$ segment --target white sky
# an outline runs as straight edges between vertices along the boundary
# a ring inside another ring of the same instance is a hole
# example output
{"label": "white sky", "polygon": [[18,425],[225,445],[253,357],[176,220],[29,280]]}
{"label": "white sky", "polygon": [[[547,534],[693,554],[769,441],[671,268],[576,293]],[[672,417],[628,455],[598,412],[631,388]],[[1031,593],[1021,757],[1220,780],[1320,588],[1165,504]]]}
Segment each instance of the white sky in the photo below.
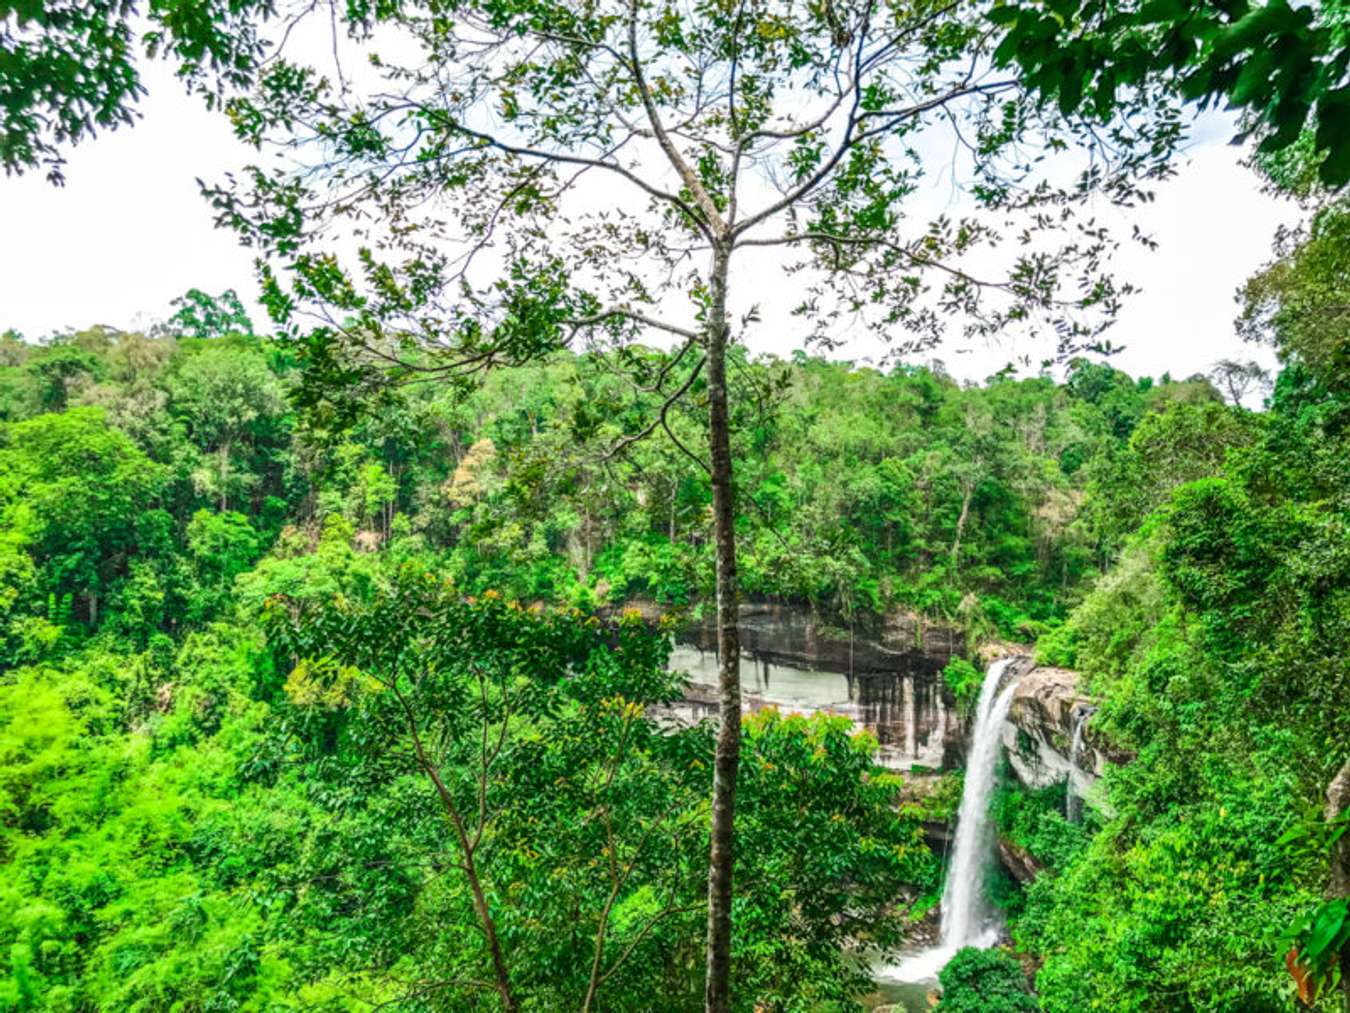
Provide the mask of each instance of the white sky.
{"label": "white sky", "polygon": [[[266,316],[251,300],[256,290],[251,252],[238,246],[233,233],[213,228],[211,210],[198,191],[196,177],[216,181],[258,155],[234,140],[224,120],[185,95],[161,64],[146,71],[150,94],[142,103],[143,121],[134,128],[109,133],[70,152],[66,188],[53,188],[40,173],[0,179],[0,330],[11,326],[33,340],[58,329],[103,323],[124,328],[143,326],[170,314],[169,301],[194,286],[213,293],[234,287],[252,308],[256,325],[266,328]],[[1157,201],[1138,210],[1133,220],[1161,243],[1156,253],[1131,246],[1117,260],[1118,273],[1144,289],[1128,302],[1109,338],[1126,349],[1111,362],[1132,374],[1187,376],[1225,357],[1271,361],[1270,353],[1238,341],[1233,330],[1235,288],[1268,259],[1275,227],[1297,218],[1297,208],[1261,193],[1254,175],[1239,164],[1242,152],[1228,144],[1229,126],[1221,117],[1205,119],[1178,176],[1157,188]],[[979,380],[1024,352],[1039,360],[1039,350],[1010,342],[959,351],[957,342],[934,353],[957,378]],[[770,269],[739,272],[738,282],[756,285],[755,298],[769,306],[794,302],[790,282]],[[751,339],[752,349],[786,354],[801,343],[789,324],[761,328]],[[839,356],[865,358],[876,349],[857,345],[840,350]]]}

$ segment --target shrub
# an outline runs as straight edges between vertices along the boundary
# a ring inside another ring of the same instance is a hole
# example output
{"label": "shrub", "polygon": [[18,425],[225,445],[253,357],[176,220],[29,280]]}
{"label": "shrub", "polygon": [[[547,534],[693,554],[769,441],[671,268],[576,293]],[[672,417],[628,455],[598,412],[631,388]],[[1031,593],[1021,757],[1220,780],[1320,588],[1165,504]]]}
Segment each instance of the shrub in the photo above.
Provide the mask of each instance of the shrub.
{"label": "shrub", "polygon": [[1010,954],[999,950],[983,950],[967,947],[958,952],[938,976],[944,994],[937,1008],[938,1013],[1036,1013],[1038,1007],[1020,965]]}
{"label": "shrub", "polygon": [[943,670],[943,679],[953,695],[959,710],[964,715],[969,713],[979,696],[984,674],[969,661],[958,657],[953,657]]}

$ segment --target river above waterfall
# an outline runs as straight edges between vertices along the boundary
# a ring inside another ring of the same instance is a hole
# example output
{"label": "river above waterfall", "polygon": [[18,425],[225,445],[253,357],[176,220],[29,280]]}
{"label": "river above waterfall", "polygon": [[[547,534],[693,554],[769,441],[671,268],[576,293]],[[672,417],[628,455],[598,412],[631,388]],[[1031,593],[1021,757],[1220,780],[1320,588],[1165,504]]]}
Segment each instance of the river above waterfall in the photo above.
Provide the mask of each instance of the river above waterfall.
{"label": "river above waterfall", "polygon": [[[915,766],[941,768],[948,742],[960,734],[957,719],[944,702],[941,671],[957,644],[949,632],[937,627],[867,635],[827,629],[806,610],[783,606],[753,605],[741,608],[741,674],[743,706],[751,713],[769,707],[807,715],[825,713],[842,716],[877,737],[879,764],[905,771]],[[670,668],[688,673],[689,683],[684,700],[673,708],[676,718],[692,722],[717,715],[717,657],[714,625],[708,620],[688,626],[677,635]]]}

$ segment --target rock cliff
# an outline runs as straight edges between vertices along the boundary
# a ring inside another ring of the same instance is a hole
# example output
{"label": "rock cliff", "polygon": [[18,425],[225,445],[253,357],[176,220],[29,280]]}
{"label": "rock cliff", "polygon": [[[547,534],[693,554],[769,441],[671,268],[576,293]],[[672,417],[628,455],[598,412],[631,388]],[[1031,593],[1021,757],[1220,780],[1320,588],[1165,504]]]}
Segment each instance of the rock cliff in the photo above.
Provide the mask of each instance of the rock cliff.
{"label": "rock cliff", "polygon": [[1015,691],[1008,720],[1003,728],[1003,741],[1010,764],[1018,779],[1028,787],[1037,788],[1068,781],[1075,796],[1099,807],[1101,803],[1093,788],[1111,762],[1120,762],[1128,758],[1111,752],[1092,727],[1091,717],[1095,710],[1094,701],[1081,689],[1078,673],[1061,668],[1037,666],[1022,676]]}
{"label": "rock cliff", "polygon": [[[948,661],[966,647],[960,630],[899,612],[849,630],[803,606],[771,602],[745,602],[739,609],[743,703],[750,712],[774,705],[785,712],[826,712],[847,717],[876,735],[880,746],[878,760],[884,765],[907,771],[916,766],[934,768],[945,765],[953,749],[959,750],[961,728],[941,674]],[[680,629],[670,664],[691,676],[684,702],[675,711],[680,720],[697,720],[716,714],[717,658],[714,618],[709,615]]]}
{"label": "rock cliff", "polygon": [[[964,653],[965,640],[958,628],[929,621],[907,612],[891,612],[878,621],[859,622],[853,630],[823,621],[819,615],[803,605],[774,602],[744,602],[739,606],[739,626],[742,648],[774,663],[809,669],[864,674],[916,669],[939,672],[953,656]],[[681,634],[680,639],[711,651],[715,646],[715,619],[710,609],[701,621],[691,624]]]}

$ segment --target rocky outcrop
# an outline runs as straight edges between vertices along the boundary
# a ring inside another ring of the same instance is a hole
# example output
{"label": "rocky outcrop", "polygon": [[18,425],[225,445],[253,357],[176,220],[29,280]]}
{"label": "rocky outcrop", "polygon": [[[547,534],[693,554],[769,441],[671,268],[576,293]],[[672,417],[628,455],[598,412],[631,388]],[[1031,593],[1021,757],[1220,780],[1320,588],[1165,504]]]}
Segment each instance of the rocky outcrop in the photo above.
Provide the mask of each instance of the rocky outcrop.
{"label": "rocky outcrop", "polygon": [[[1019,681],[1004,730],[1004,745],[1017,776],[1026,786],[1037,787],[1064,781],[1069,774],[1075,729],[1093,703],[1079,688],[1077,674],[1069,670],[1050,667],[1034,667]],[[1094,779],[1104,773],[1106,761],[1104,753],[1092,744],[1090,732],[1085,730],[1078,753],[1076,767],[1083,774]]]}
{"label": "rocky outcrop", "polygon": [[[905,771],[943,766],[953,747],[961,738],[961,726],[940,673],[954,655],[965,647],[959,630],[898,612],[875,622],[842,629],[803,606],[769,602],[746,602],[740,606],[741,678],[744,707],[752,712],[769,707],[805,714],[823,712],[845,716],[878,737],[878,763]],[[716,624],[711,614],[680,629],[670,664],[690,675],[684,701],[674,709],[678,720],[698,720],[715,715],[717,708]]]}
{"label": "rocky outcrop", "polygon": [[893,611],[885,616],[882,623],[879,640],[882,647],[890,652],[915,651],[943,667],[955,656],[964,656],[966,650],[966,640],[963,632],[955,626],[933,622],[915,614],[901,611]]}
{"label": "rocky outcrop", "polygon": [[1104,802],[1094,788],[1109,764],[1126,762],[1131,757],[1112,749],[1093,728],[1091,717],[1095,710],[1095,703],[1081,688],[1078,674],[1070,670],[1046,666],[1034,666],[1019,681],[1003,731],[1003,743],[1013,771],[1022,783],[1034,789],[1068,781],[1072,796],[1098,808],[1104,808]]}
{"label": "rocky outcrop", "polygon": [[[739,608],[739,628],[742,648],[771,663],[808,669],[867,674],[919,669],[939,672],[953,656],[962,654],[965,648],[964,636],[957,627],[936,623],[906,612],[892,612],[878,620],[860,621],[852,628],[828,622],[807,606],[777,602],[743,602]],[[711,651],[715,646],[715,618],[710,609],[701,620],[688,625],[680,634],[681,640]]]}
{"label": "rocky outcrop", "polygon": [[998,856],[1001,864],[1019,884],[1026,884],[1036,877],[1043,868],[1028,850],[1000,836],[997,843]]}

